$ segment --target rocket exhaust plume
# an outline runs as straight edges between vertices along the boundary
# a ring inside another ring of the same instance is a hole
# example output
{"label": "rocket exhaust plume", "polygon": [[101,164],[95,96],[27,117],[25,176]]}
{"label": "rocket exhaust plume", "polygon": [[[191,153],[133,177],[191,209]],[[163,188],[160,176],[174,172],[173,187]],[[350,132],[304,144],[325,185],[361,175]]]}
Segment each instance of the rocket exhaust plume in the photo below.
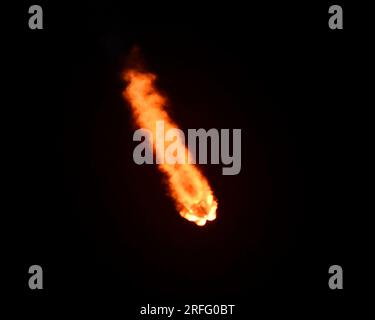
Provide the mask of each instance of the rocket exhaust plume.
{"label": "rocket exhaust plume", "polygon": [[[205,225],[207,221],[211,221],[216,218],[217,202],[214,196],[208,181],[196,165],[187,162],[172,164],[157,161],[159,170],[163,173],[166,179],[169,194],[174,201],[176,208],[182,217],[193,222],[199,226]],[[152,134],[152,141],[157,140],[157,122],[162,120],[166,131],[178,127],[170,117],[165,109],[167,99],[157,89],[154,84],[156,79],[156,75],[144,71],[139,68],[127,68],[123,74],[123,77],[127,84],[123,92],[124,99],[129,103],[135,123],[138,127],[149,130]],[[152,143],[153,151],[157,159],[164,155],[165,149],[168,145]],[[187,157],[191,156],[190,152],[183,142],[179,140],[172,143],[181,143]]]}

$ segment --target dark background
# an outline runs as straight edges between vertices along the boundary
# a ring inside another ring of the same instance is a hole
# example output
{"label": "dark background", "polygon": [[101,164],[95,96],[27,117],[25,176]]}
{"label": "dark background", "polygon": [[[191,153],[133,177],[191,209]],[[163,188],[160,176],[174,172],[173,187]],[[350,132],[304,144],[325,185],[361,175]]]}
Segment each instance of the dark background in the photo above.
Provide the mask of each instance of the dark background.
{"label": "dark background", "polygon": [[[127,4],[55,4],[40,1],[44,11],[44,30],[28,30],[28,2],[14,9],[17,18],[12,25],[17,36],[11,37],[10,64],[13,72],[9,80],[15,123],[9,143],[13,152],[14,177],[8,189],[14,192],[13,209],[17,222],[17,233],[11,239],[18,294],[30,304],[48,306],[68,313],[75,308],[84,312],[95,312],[100,309],[120,311],[120,315],[135,315],[140,305],[155,303],[166,305],[192,303],[237,303],[237,314],[249,314],[249,309],[267,303],[266,313],[279,303],[285,311],[303,305],[316,312],[326,307],[341,308],[355,286],[350,255],[348,217],[353,207],[350,164],[353,156],[349,151],[355,118],[347,107],[352,103],[356,84],[353,47],[356,42],[351,18],[357,11],[344,6],[344,30],[331,31],[328,27],[328,5],[294,6],[197,6],[133,8]],[[121,95],[124,85],[120,77],[127,57],[134,44],[140,47],[149,70],[158,74],[158,85],[171,101],[171,113],[182,128],[242,128],[242,170],[238,176],[221,176],[222,165],[201,165],[219,201],[218,218],[201,229],[181,218],[168,197],[156,166],[136,166],[132,160],[134,130],[129,110]],[[44,290],[36,292],[28,289],[28,267],[39,263],[44,269]],[[328,287],[328,267],[335,263],[344,268],[344,291],[331,291]]]}

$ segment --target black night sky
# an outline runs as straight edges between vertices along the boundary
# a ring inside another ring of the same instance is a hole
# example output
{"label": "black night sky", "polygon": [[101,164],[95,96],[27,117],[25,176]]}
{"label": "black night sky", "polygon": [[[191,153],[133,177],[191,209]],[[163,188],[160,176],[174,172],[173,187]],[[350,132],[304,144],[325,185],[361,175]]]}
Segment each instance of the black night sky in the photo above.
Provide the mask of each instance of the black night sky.
{"label": "black night sky", "polygon": [[[47,305],[70,314],[71,307],[84,313],[110,309],[134,319],[141,304],[233,303],[238,306],[238,314],[248,315],[249,305],[266,302],[274,305],[285,300],[285,311],[293,302],[313,309],[343,303],[344,293],[330,291],[327,285],[329,265],[340,264],[349,275],[351,266],[348,260],[348,213],[351,207],[350,173],[343,174],[351,160],[347,151],[351,116],[343,106],[352,103],[353,68],[348,61],[352,38],[349,19],[345,32],[332,32],[328,27],[328,6],[316,6],[303,16],[297,7],[270,7],[186,9],[183,5],[173,14],[166,9],[138,8],[109,3],[62,6],[45,1],[44,6],[44,30],[32,31],[27,28],[27,3],[14,24],[19,23],[14,44],[15,71],[11,81],[20,84],[11,91],[17,122],[12,139],[17,158],[13,163],[17,180],[10,188],[18,191],[14,209],[22,223],[18,224],[15,266],[19,291],[25,300],[39,306]],[[134,127],[129,109],[121,95],[124,85],[121,76],[127,56],[134,45],[139,46],[148,69],[158,75],[158,88],[169,97],[171,114],[182,129],[195,128],[242,129],[242,170],[238,176],[222,176],[222,165],[201,165],[219,201],[218,218],[201,229],[180,217],[166,191],[160,172],[152,165],[137,166],[133,161],[132,152],[137,143],[132,141]],[[33,264],[40,264],[44,270],[45,290],[32,293],[27,286],[27,268]],[[347,292],[353,285],[349,276],[344,280]]]}

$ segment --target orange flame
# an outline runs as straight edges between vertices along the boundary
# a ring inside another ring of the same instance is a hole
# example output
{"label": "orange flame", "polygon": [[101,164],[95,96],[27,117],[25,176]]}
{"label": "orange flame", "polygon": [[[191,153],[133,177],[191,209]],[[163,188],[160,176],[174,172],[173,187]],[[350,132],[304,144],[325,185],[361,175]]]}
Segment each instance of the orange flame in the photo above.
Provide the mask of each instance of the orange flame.
{"label": "orange flame", "polygon": [[[183,164],[175,164],[161,163],[157,166],[166,175],[168,187],[171,196],[174,200],[177,209],[182,217],[197,224],[199,226],[205,225],[207,221],[211,221],[216,218],[217,202],[207,180],[199,170],[198,167],[185,161]],[[156,122],[162,120],[166,131],[170,129],[178,127],[169,116],[164,107],[166,103],[166,98],[155,88],[154,83],[157,77],[153,74],[139,71],[134,69],[125,70],[124,79],[127,83],[127,87],[123,92],[123,96],[129,103],[137,126],[151,131],[155,142],[156,134]],[[153,150],[157,157],[164,153],[164,146],[153,142]],[[185,151],[189,159],[191,155],[187,147],[179,140],[175,142],[181,144]]]}

